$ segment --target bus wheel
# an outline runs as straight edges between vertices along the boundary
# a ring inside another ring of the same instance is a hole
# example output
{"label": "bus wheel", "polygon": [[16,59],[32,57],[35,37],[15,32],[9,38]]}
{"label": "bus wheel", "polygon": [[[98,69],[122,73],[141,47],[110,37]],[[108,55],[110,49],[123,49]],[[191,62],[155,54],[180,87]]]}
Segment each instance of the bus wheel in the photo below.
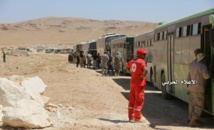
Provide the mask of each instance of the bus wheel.
{"label": "bus wheel", "polygon": [[167,93],[166,86],[167,85],[163,86],[162,83],[163,83],[167,80],[165,80],[165,75],[166,74],[162,73],[161,78],[161,88],[162,94],[162,98],[166,99],[170,99],[170,97],[171,95]]}

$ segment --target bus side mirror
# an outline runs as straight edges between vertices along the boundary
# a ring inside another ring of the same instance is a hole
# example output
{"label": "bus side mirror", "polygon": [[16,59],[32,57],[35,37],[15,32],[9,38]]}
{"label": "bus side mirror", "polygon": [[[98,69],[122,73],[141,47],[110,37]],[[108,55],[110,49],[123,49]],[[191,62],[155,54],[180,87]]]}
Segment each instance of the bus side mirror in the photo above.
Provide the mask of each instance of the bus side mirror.
{"label": "bus side mirror", "polygon": [[209,30],[209,39],[210,41],[209,42],[211,47],[214,49],[214,29],[210,29],[212,30]]}

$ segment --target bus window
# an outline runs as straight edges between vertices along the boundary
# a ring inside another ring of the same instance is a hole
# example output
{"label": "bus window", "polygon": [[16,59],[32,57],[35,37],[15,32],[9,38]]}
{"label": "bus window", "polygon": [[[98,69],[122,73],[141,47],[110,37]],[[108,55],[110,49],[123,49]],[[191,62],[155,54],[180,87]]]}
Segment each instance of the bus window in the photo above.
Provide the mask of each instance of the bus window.
{"label": "bus window", "polygon": [[167,39],[167,31],[164,31],[164,40]]}
{"label": "bus window", "polygon": [[138,43],[138,47],[140,47],[140,40]]}
{"label": "bus window", "polygon": [[198,34],[202,33],[201,32],[201,23],[198,23]]}
{"label": "bus window", "polygon": [[177,28],[176,31],[176,37],[179,37],[179,28]]}
{"label": "bus window", "polygon": [[165,39],[164,34],[165,36],[165,32],[162,32],[162,40],[164,40]]}
{"label": "bus window", "polygon": [[180,27],[179,30],[179,37],[183,36],[182,35],[182,27]]}
{"label": "bus window", "polygon": [[190,36],[191,34],[191,25],[188,25],[187,28],[187,36]]}
{"label": "bus window", "polygon": [[161,40],[160,39],[160,33],[158,33],[157,36],[157,41]]}
{"label": "bus window", "polygon": [[181,36],[185,36],[183,37],[187,36],[187,26],[184,26],[183,29],[183,34],[182,32],[183,35]]}
{"label": "bus window", "polygon": [[160,32],[160,39],[158,40],[162,40],[162,36],[163,34],[162,33],[164,32]]}
{"label": "bus window", "polygon": [[155,41],[159,41],[160,37],[160,33],[156,33],[158,34],[155,34]]}
{"label": "bus window", "polygon": [[198,33],[198,23],[194,24],[193,23],[192,35],[197,35]]}
{"label": "bus window", "polygon": [[181,37],[182,35],[182,28],[180,27],[176,29],[176,37]]}

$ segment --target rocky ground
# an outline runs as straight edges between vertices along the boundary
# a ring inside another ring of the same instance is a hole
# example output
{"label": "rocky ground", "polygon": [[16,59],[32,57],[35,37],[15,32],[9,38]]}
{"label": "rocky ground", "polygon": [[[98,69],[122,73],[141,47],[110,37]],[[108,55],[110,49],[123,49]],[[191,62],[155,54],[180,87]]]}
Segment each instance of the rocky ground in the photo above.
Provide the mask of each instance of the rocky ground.
{"label": "rocky ground", "polygon": [[[29,77],[39,76],[48,87],[46,89],[43,95],[51,98],[50,103],[58,106],[47,111],[51,120],[52,126],[44,129],[48,130],[57,129],[87,130],[105,129],[120,130],[150,129],[200,129],[198,128],[190,128],[186,125],[187,113],[187,104],[177,99],[171,100],[162,100],[160,91],[148,85],[145,92],[145,104],[142,112],[145,118],[145,123],[128,123],[127,110],[130,76],[108,77],[102,77],[99,70],[95,70],[83,68],[78,68],[73,64],[67,63],[67,55],[57,54],[42,54],[33,54],[27,57],[7,56],[7,61],[4,63],[0,62],[0,77],[8,77],[14,75],[19,75]],[[213,120],[207,117],[202,118],[206,123],[203,129],[213,129]],[[12,128],[5,126],[1,126],[2,129],[12,129]]]}

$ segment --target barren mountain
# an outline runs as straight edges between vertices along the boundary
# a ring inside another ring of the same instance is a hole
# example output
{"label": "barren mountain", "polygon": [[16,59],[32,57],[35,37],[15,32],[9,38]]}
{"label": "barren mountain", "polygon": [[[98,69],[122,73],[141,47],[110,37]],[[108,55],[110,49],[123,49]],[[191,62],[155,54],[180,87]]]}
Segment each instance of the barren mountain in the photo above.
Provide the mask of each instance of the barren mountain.
{"label": "barren mountain", "polygon": [[18,46],[22,45],[43,44],[70,44],[70,45],[89,40],[96,39],[101,36],[107,33],[117,33],[129,35],[138,35],[150,30],[154,28],[158,24],[154,23],[137,21],[127,21],[109,20],[103,21],[87,19],[79,18],[67,18],[47,17],[49,18],[44,18],[15,23],[7,24],[0,24],[0,46]]}

